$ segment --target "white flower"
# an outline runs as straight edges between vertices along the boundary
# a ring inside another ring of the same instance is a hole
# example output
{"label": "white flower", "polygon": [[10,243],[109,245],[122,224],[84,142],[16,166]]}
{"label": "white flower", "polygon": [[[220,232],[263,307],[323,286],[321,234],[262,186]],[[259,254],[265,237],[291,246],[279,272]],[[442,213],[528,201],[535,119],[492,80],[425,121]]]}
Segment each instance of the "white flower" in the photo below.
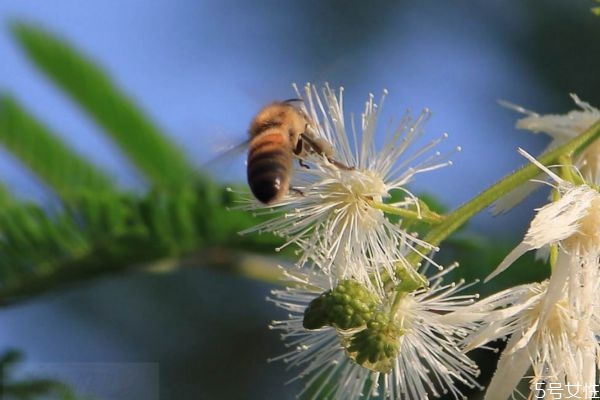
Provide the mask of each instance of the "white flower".
{"label": "white flower", "polygon": [[[599,334],[600,280],[600,193],[586,185],[576,186],[561,179],[526,153],[520,151],[555,181],[559,199],[539,209],[521,243],[507,256],[487,279],[489,280],[509,267],[516,259],[529,250],[555,246],[557,253],[550,279],[540,284],[531,284],[512,288],[483,300],[473,307],[483,313],[483,320],[489,324],[486,328],[468,338],[469,347],[473,348],[502,337],[512,335],[501,357],[495,374],[486,394],[486,400],[506,399],[531,367],[533,372],[530,390],[540,389],[544,382],[560,385],[575,384],[594,389],[600,352],[596,338]],[[579,392],[580,398],[588,398],[593,394]],[[484,313],[497,307],[502,309]]]}
{"label": "white flower", "polygon": [[[535,133],[543,132],[554,138],[548,148],[554,148],[572,139],[582,133],[600,120],[600,110],[581,100],[574,94],[570,94],[575,103],[581,110],[574,110],[564,115],[539,115],[529,111],[521,110],[530,115],[518,120],[516,124],[517,128],[530,130]],[[575,165],[579,170],[586,181],[596,184],[600,183],[598,180],[600,177],[600,140],[585,149],[575,160]]]}
{"label": "white flower", "polygon": [[532,111],[527,110],[522,107],[510,104],[505,102],[503,104],[527,116],[518,120],[516,124],[517,128],[529,130],[535,133],[543,132],[548,134],[554,139],[563,142],[569,140],[583,132],[600,119],[600,111],[588,103],[583,101],[576,94],[570,94],[571,97],[575,103],[581,110],[575,110],[563,115],[552,114],[540,115]]}
{"label": "white flower", "polygon": [[[376,142],[376,129],[381,109],[370,95],[357,131],[353,119],[346,120],[343,109],[343,89],[336,93],[328,86],[324,86],[321,96],[313,86],[307,85],[302,93],[296,89],[299,97],[303,100],[301,107],[311,120],[317,137],[330,143],[334,151],[333,160],[352,168],[339,168],[322,156],[312,155],[306,161],[311,168],[298,168],[292,180],[292,187],[302,194],[292,193],[274,206],[275,211],[283,210],[283,214],[278,214],[270,220],[249,230],[271,232],[288,239],[284,246],[294,243],[302,248],[300,265],[313,258],[324,258],[327,262],[320,264],[324,271],[340,279],[351,278],[370,285],[374,279],[380,286],[382,269],[394,279],[395,264],[406,265],[405,255],[411,251],[418,251],[424,258],[436,248],[402,228],[402,221],[391,221],[381,210],[374,207],[372,202],[382,203],[396,193],[394,207],[413,210],[420,214],[420,202],[405,186],[419,173],[436,169],[451,164],[438,153],[427,154],[442,138],[415,150],[408,155],[408,151],[422,135],[425,122],[430,116],[429,110],[425,110],[415,119],[407,112],[395,130],[390,131],[379,147]],[[368,264],[354,261],[367,259],[376,260],[385,266],[374,271],[364,267]],[[383,93],[380,104],[384,101],[387,92]]]}
{"label": "white flower", "polygon": [[[600,254],[600,193],[586,185],[576,186],[560,178],[523,151],[519,150],[522,154],[539,167],[557,183],[557,189],[561,197],[556,201],[540,208],[532,221],[523,241],[513,250],[487,278],[487,281],[502,272],[524,253],[533,249],[537,249],[555,244],[559,245],[561,250],[572,257],[572,265],[592,263],[588,268],[597,267]],[[574,267],[569,270],[565,266],[565,271],[559,270],[557,265],[553,273],[557,272],[574,274],[579,270]],[[572,275],[573,281],[577,281],[576,276]]]}
{"label": "white flower", "polygon": [[462,282],[455,284],[442,284],[442,278],[452,267],[431,278],[429,288],[405,293],[391,313],[393,298],[378,298],[380,312],[396,330],[397,334],[393,338],[386,337],[396,351],[383,361],[363,362],[356,356],[357,350],[350,345],[353,339],[370,329],[371,324],[344,330],[329,326],[308,330],[303,327],[304,314],[311,301],[329,288],[329,277],[324,276],[322,270],[316,269],[308,274],[291,276],[295,281],[287,290],[274,290],[272,301],[289,312],[289,319],[273,322],[273,328],[281,331],[290,351],[276,359],[302,369],[297,378],[305,380],[305,388],[302,394],[311,394],[311,399],[328,398],[343,399],[380,397],[394,399],[424,399],[450,393],[456,398],[464,397],[456,385],[456,381],[471,388],[479,387],[475,379],[479,372],[476,364],[461,351],[458,344],[479,326],[466,314],[462,315],[461,310],[473,302],[475,296],[459,294],[466,286]]}
{"label": "white flower", "polygon": [[[551,114],[545,115],[540,115],[534,112],[508,102],[502,102],[502,104],[527,116],[518,120],[515,127],[537,133],[543,132],[547,134],[553,139],[544,152],[559,146],[579,135],[600,120],[600,110],[581,100],[574,94],[570,95],[580,110],[574,110],[562,115]],[[579,154],[574,160],[574,164],[582,175],[585,181],[595,184],[600,184],[600,141],[596,141]],[[506,211],[518,203],[539,186],[537,182],[531,182],[518,188],[496,203],[493,212],[498,213]]]}
{"label": "white flower", "polygon": [[[498,363],[497,369],[486,391],[485,400],[504,400],[512,396],[521,380],[532,370],[530,382],[531,398],[535,395],[540,398],[540,388],[558,387],[566,393],[567,384],[571,385],[571,393],[577,398],[592,398],[591,389],[595,388],[597,367],[596,361],[600,351],[596,338],[598,332],[598,315],[588,308],[589,316],[569,300],[564,282],[559,282],[562,278],[555,274],[551,279],[543,282],[523,285],[508,289],[484,299],[473,306],[481,314],[485,327],[467,338],[468,349],[482,346],[491,341],[511,335]],[[598,307],[598,285],[589,299]]]}

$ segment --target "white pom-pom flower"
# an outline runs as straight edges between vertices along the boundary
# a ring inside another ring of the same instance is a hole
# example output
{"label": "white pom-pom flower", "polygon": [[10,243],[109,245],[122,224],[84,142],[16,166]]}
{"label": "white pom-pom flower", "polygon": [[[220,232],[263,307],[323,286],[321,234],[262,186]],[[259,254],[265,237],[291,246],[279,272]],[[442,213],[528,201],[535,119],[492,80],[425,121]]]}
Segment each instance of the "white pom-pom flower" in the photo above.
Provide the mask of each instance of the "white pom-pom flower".
{"label": "white pom-pom flower", "polygon": [[[443,276],[454,268],[449,268],[430,278],[428,287],[408,292],[396,300],[373,293],[369,296],[346,296],[348,302],[359,297],[372,299],[377,305],[364,324],[344,329],[334,323],[313,329],[306,329],[308,313],[315,308],[322,308],[323,303],[315,307],[315,299],[335,292],[337,288],[323,294],[329,287],[329,278],[318,268],[307,274],[297,272],[289,275],[293,281],[286,290],[273,290],[271,301],[290,313],[288,319],[273,322],[272,328],[280,331],[290,351],[272,360],[281,360],[301,370],[296,379],[302,379],[305,383],[303,398],[317,399],[324,398],[347,399],[376,397],[394,399],[424,399],[450,393],[456,399],[465,398],[456,384],[461,383],[463,387],[480,388],[476,380],[479,373],[477,365],[461,350],[459,343],[479,328],[478,322],[473,320],[474,312],[462,313],[463,309],[472,304],[476,296],[460,293],[468,286],[463,283],[442,283]],[[346,309],[336,303],[331,310]],[[348,281],[339,281],[338,286],[347,285]],[[376,349],[381,349],[381,353],[373,354]],[[342,316],[336,320],[345,321]]]}
{"label": "white pom-pom flower", "polygon": [[[390,206],[414,212],[418,219],[421,215],[421,202],[405,187],[417,174],[437,169],[451,164],[446,157],[432,150],[447,134],[418,148],[412,149],[424,132],[424,124],[430,116],[430,110],[425,110],[414,119],[408,111],[396,127],[383,137],[382,145],[376,144],[376,131],[382,104],[387,94],[383,93],[378,106],[371,95],[367,101],[357,129],[353,118],[346,120],[343,108],[343,88],[336,92],[326,85],[319,94],[315,87],[308,85],[298,95],[302,100],[299,105],[311,121],[316,137],[329,143],[333,150],[334,164],[325,157],[313,154],[303,161],[311,168],[298,168],[291,182],[294,191],[267,209],[257,204],[252,206],[256,213],[274,214],[273,218],[245,232],[260,231],[275,233],[287,239],[285,246],[296,243],[301,249],[300,266],[310,259],[323,258],[327,261],[320,264],[326,273],[341,279],[351,278],[366,284],[382,285],[382,271],[394,279],[394,271],[397,265],[407,266],[406,254],[417,250],[425,259],[435,248],[404,228],[402,221],[390,220],[382,210],[373,204],[385,202]],[[366,258],[379,261],[384,266],[376,270],[368,270]],[[348,166],[340,169],[337,163]],[[395,201],[390,203],[393,194]]]}

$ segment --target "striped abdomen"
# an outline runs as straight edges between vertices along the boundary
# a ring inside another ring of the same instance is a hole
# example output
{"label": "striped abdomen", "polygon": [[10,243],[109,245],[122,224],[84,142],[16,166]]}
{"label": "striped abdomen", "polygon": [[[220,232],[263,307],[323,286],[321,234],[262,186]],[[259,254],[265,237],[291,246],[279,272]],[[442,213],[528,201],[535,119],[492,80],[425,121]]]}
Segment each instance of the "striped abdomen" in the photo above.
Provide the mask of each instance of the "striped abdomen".
{"label": "striped abdomen", "polygon": [[289,182],[292,169],[292,150],[288,135],[282,133],[281,127],[269,129],[252,138],[249,144],[249,148],[247,164],[247,179],[253,195],[260,201],[267,204],[274,202],[286,194],[289,189]]}

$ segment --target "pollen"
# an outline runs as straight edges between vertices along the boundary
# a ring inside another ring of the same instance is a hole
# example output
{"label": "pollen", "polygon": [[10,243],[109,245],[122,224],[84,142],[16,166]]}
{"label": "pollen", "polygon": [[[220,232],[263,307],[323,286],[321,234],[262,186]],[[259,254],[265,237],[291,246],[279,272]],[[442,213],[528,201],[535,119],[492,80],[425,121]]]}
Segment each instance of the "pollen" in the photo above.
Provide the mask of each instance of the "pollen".
{"label": "pollen", "polygon": [[347,191],[353,193],[357,196],[366,197],[377,197],[381,198],[382,196],[387,195],[386,186],[384,182],[378,174],[373,171],[367,170],[360,170],[347,171],[340,171],[339,183],[345,187]]}
{"label": "pollen", "polygon": [[339,171],[339,175],[336,180],[332,180],[329,186],[325,192],[331,197],[331,200],[336,200],[343,204],[350,205],[354,204],[362,209],[365,208],[367,201],[380,201],[388,195],[386,185],[380,176],[372,171],[367,170],[363,171],[359,170],[354,170],[350,171]]}

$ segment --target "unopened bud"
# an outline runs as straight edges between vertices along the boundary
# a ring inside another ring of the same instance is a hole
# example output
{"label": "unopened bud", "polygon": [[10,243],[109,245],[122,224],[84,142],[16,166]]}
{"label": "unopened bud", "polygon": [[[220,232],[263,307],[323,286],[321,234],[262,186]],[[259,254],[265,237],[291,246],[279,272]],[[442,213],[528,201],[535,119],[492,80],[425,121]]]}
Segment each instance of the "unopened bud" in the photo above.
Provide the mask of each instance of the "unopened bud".
{"label": "unopened bud", "polygon": [[388,373],[393,367],[394,360],[396,359],[400,350],[400,338],[403,334],[403,330],[385,313],[379,312],[374,315],[374,318],[368,321],[366,328],[348,337],[344,340],[346,349],[349,355],[355,362],[363,367],[377,372]]}
{"label": "unopened bud", "polygon": [[376,296],[360,283],[352,280],[343,280],[335,288],[322,294],[311,302],[305,311],[303,323],[304,328],[309,329],[317,329],[326,325],[330,325],[336,328],[344,330],[364,326],[371,317],[378,304]]}

